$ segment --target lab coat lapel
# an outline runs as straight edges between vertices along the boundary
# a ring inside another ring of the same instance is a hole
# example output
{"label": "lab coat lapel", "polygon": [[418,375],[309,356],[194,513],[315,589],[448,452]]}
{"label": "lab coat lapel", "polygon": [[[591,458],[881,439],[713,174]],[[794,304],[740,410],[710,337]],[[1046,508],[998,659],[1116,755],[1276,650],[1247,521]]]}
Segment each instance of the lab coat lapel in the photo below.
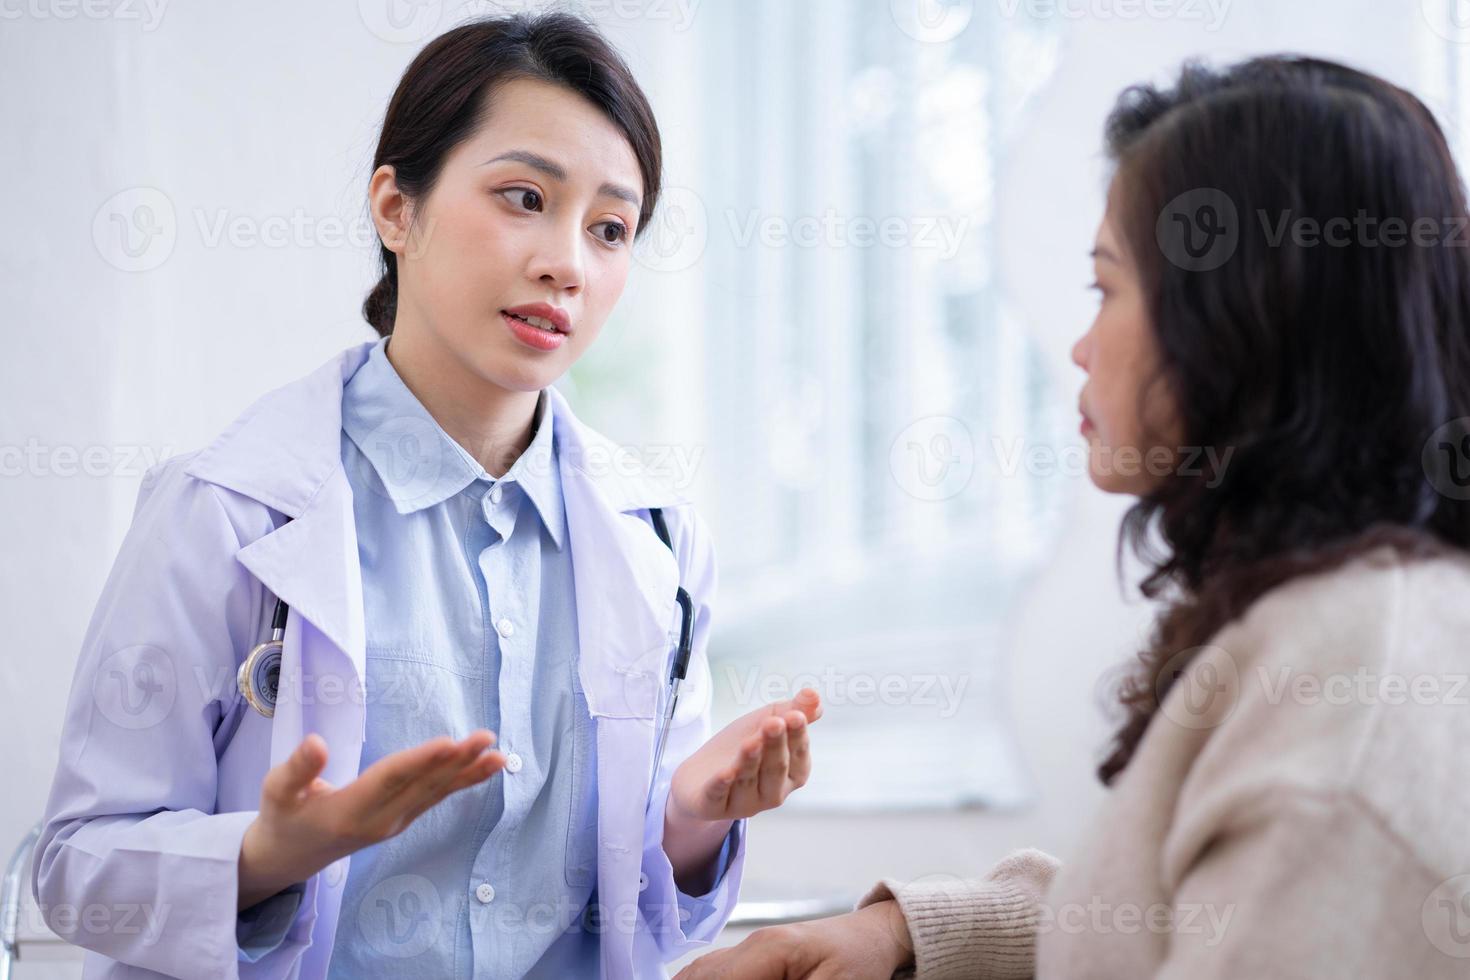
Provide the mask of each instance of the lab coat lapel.
{"label": "lab coat lapel", "polygon": [[320,732],[329,745],[328,767],[323,777],[340,786],[356,778],[365,726],[365,647],[360,570],[350,488],[340,468],[298,517],[242,548],[236,558],[274,594],[284,599],[290,608],[284,646],[276,714],[272,727],[272,766],[284,760],[310,731]]}
{"label": "lab coat lapel", "polygon": [[667,672],[679,571],[676,559],[637,511],[682,503],[680,496],[652,480],[617,472],[618,447],[577,423],[559,392],[550,391],[558,429],[558,454],[573,560],[579,643],[578,675],[597,727],[598,895],[603,932],[600,956],[603,976],[612,980],[633,980],[640,972],[630,916],[638,916],[642,858],[658,701]]}
{"label": "lab coat lapel", "polygon": [[263,396],[188,465],[189,474],[250,497],[293,519],[243,546],[235,557],[275,596],[283,598],[290,608],[285,637],[277,710],[272,725],[271,765],[281,762],[309,731],[321,733],[329,745],[326,779],[340,785],[356,777],[365,720],[364,691],[365,636],[361,581],[351,489],[340,461],[341,393],[344,384],[365,360],[372,341],[348,349],[307,376]]}
{"label": "lab coat lapel", "polygon": [[558,456],[571,543],[578,624],[580,661],[579,674],[594,716],[651,718],[658,696],[679,575],[676,559],[637,511],[680,504],[683,499],[670,488],[646,477],[622,472],[614,463],[619,447],[578,423],[560,393],[550,388],[558,442]]}

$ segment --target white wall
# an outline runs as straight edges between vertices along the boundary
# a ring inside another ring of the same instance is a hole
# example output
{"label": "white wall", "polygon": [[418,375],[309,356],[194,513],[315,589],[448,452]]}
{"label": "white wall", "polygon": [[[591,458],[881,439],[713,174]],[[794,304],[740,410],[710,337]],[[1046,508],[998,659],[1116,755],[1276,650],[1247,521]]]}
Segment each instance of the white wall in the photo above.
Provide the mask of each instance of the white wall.
{"label": "white wall", "polygon": [[[165,454],[199,447],[260,393],[309,370],[349,343],[372,336],[356,312],[370,275],[370,247],[333,243],[334,222],[366,230],[361,194],[382,110],[401,70],[422,42],[391,43],[375,5],[172,3],[155,24],[143,5],[97,18],[62,0],[0,0],[0,163],[9,229],[0,242],[0,440],[7,474],[0,482],[0,597],[11,650],[0,659],[0,779],[0,850],[6,850],[41,812],[55,759],[60,717],[83,631],[128,521],[142,469],[136,453]],[[1101,794],[1090,774],[1103,734],[1095,687],[1100,670],[1128,654],[1142,632],[1142,607],[1125,602],[1113,573],[1113,542],[1122,503],[1080,486],[1062,547],[1015,616],[1009,643],[1012,713],[1039,792],[1034,810],[1003,816],[972,814],[888,818],[772,817],[754,827],[751,889],[854,893],[877,875],[981,870],[1008,848],[1032,843],[1066,854]],[[1243,54],[1296,48],[1348,59],[1422,91],[1442,47],[1415,0],[1237,0],[1216,32],[1184,18],[1124,21],[1099,15],[1110,3],[1073,3],[1094,13],[1071,22],[1060,67],[1021,139],[1025,150],[1001,178],[1005,240],[1000,269],[1009,302],[1043,339],[1066,391],[1081,381],[1065,353],[1090,316],[1086,255],[1101,205],[1100,124],[1113,95],[1127,82],[1158,74],[1189,53]],[[605,14],[657,103],[675,167],[692,128],[716,122],[688,117],[681,33],[656,17],[623,17]],[[94,239],[94,221],[109,231],[110,198],[138,187],[173,212],[173,251],[149,271],[124,271],[108,263]],[[101,475],[69,475],[60,459],[15,476],[13,447],[102,447]],[[220,216],[258,232],[274,220],[299,218],[293,245],[211,243],[207,233]],[[889,17],[887,2],[854,2],[860,16]],[[821,839],[869,842],[867,847],[820,848]]]}

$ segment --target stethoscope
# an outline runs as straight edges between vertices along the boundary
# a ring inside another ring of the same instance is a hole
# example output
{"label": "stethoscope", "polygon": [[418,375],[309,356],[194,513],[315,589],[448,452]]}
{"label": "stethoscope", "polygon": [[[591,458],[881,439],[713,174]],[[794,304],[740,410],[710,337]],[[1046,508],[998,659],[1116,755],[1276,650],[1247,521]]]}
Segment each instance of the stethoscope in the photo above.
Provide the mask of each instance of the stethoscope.
{"label": "stethoscope", "polygon": [[271,622],[270,638],[254,647],[237,670],[237,688],[248,705],[265,717],[272,718],[276,708],[283,649],[284,630],[289,609],[283,599],[277,598]]}
{"label": "stethoscope", "polygon": [[[681,623],[678,644],[668,680],[669,695],[665,712],[656,727],[655,742],[656,746],[648,799],[645,808],[652,802],[654,788],[678,701],[681,686],[686,676],[692,651],[692,642],[694,606],[691,596],[682,586],[677,586],[676,601],[681,611]],[[657,534],[670,551],[674,550],[661,508],[651,508],[650,515]]]}
{"label": "stethoscope", "polygon": [[236,681],[241,694],[252,708],[267,718],[273,717],[276,707],[283,648],[284,629],[288,612],[287,604],[278,597],[272,619],[270,639],[253,648],[239,667]]}
{"label": "stethoscope", "polygon": [[[269,638],[252,649],[238,668],[237,683],[241,695],[252,708],[265,717],[272,718],[276,708],[282,659],[284,631],[289,609],[285,601],[278,597],[275,604]],[[648,803],[652,801],[653,784],[656,780],[691,657],[694,613],[694,604],[688,591],[679,585],[675,598],[682,614],[678,643],[667,683],[669,692],[666,708],[656,724],[654,761]],[[658,536],[672,553],[673,547],[661,508],[651,508],[650,515]]]}

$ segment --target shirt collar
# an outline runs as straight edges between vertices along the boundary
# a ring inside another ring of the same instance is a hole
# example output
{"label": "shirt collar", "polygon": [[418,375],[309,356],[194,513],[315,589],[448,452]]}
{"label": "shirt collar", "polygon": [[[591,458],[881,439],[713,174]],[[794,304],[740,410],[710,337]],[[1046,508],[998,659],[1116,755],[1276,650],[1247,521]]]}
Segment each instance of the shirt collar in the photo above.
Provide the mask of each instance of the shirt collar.
{"label": "shirt collar", "polygon": [[562,546],[562,504],[555,449],[553,415],[546,392],[540,394],[533,422],[534,434],[530,445],[501,479],[495,480],[471,454],[447,434],[403,381],[386,355],[387,336],[373,344],[364,365],[347,381],[342,393],[342,428],[372,467],[398,513],[407,514],[441,503],[482,479],[486,484],[519,485],[530,499],[558,549]]}
{"label": "shirt collar", "polygon": [[[534,505],[543,525],[549,533],[557,549],[562,549],[564,514],[554,430],[554,415],[547,393],[543,390],[539,398],[533,421],[534,435],[528,447],[499,481],[493,481],[508,488],[510,484],[518,484]],[[490,479],[481,468],[482,478]]]}

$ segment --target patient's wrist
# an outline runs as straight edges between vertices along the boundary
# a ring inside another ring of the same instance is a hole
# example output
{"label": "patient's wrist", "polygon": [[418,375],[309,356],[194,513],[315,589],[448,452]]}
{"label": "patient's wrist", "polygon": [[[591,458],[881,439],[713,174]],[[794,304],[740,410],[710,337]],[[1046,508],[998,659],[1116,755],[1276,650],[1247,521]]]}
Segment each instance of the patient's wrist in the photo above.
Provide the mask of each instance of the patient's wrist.
{"label": "patient's wrist", "polygon": [[856,914],[868,914],[881,923],[885,935],[888,939],[885,946],[892,954],[892,965],[894,970],[913,965],[914,959],[912,938],[903,911],[896,900],[888,899],[865,907]]}

